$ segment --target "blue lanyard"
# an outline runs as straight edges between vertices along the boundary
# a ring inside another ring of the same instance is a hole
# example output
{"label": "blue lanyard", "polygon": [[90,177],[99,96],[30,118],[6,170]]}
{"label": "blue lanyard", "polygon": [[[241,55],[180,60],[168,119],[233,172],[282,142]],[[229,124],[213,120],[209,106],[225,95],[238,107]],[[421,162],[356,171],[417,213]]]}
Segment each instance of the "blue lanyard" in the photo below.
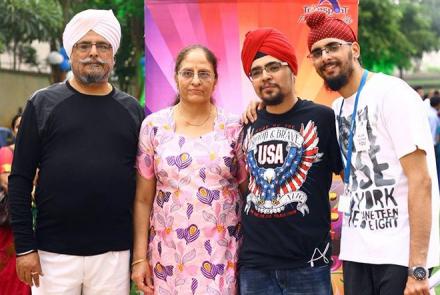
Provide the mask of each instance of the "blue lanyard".
{"label": "blue lanyard", "polygon": [[[344,168],[344,183],[348,185],[349,184],[349,180],[351,167],[351,163],[353,144],[354,131],[356,122],[356,116],[359,98],[361,92],[366,82],[368,74],[368,71],[365,69],[359,86],[357,92],[355,99],[352,115],[351,122],[350,130],[348,142],[346,161],[346,165]],[[345,99],[343,99],[341,104],[338,121],[340,127],[341,125],[341,118],[342,110],[344,103]]]}

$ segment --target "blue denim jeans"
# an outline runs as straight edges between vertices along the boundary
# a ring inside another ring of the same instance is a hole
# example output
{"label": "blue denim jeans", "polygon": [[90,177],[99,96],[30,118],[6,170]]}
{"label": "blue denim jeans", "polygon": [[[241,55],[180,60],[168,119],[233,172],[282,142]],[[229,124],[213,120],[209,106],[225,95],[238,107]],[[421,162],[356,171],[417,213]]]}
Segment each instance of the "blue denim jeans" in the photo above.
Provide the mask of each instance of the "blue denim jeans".
{"label": "blue denim jeans", "polygon": [[439,186],[440,188],[440,143],[436,144],[438,145],[435,145],[436,164],[437,170],[437,178]]}
{"label": "blue denim jeans", "polygon": [[262,270],[251,268],[241,267],[239,274],[240,290],[240,295],[301,295],[331,295],[330,266],[322,266],[312,268],[312,267],[277,270]]}

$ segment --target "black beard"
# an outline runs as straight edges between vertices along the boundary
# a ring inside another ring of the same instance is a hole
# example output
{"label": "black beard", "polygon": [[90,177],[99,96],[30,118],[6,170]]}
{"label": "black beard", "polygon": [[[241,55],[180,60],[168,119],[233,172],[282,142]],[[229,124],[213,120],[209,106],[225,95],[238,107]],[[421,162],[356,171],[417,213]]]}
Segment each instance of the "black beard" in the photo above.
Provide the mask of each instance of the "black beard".
{"label": "black beard", "polygon": [[261,98],[265,104],[265,105],[272,106],[281,104],[284,100],[284,96],[280,91],[279,93],[269,99],[265,98],[266,97],[261,97]]}
{"label": "black beard", "polygon": [[[348,84],[348,83],[353,72],[353,65],[351,64],[346,64],[347,68],[345,72],[341,72],[340,75],[332,78],[326,78],[325,76],[321,75],[323,77],[325,84],[326,88],[331,90],[334,91],[338,91],[343,87]],[[333,62],[342,69],[343,67],[342,63],[339,61]],[[347,59],[351,60],[352,56],[351,51]],[[323,69],[320,70],[323,71]]]}
{"label": "black beard", "polygon": [[333,78],[324,79],[325,85],[327,88],[333,91],[338,91],[348,83],[349,79],[349,74],[347,73],[343,74],[342,74]]}

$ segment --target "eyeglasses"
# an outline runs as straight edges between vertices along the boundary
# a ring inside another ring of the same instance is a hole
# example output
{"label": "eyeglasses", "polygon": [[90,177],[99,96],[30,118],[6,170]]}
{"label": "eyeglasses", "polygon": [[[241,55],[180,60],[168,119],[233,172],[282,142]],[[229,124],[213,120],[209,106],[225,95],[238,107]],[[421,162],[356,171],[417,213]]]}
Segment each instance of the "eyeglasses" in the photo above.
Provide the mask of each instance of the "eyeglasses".
{"label": "eyeglasses", "polygon": [[211,72],[207,71],[200,71],[196,73],[194,71],[188,70],[181,70],[183,71],[179,71],[178,74],[182,79],[186,81],[190,81],[194,79],[195,76],[197,76],[200,81],[206,82],[210,81],[213,79],[213,75]]}
{"label": "eyeglasses", "polygon": [[266,73],[270,74],[273,74],[277,72],[281,69],[282,66],[286,66],[289,64],[286,62],[280,62],[274,61],[268,63],[262,67],[258,67],[252,68],[249,74],[249,76],[252,81],[261,78],[263,74],[263,69]]}
{"label": "eyeglasses", "polygon": [[105,53],[109,52],[112,48],[112,46],[110,44],[103,42],[94,43],[90,42],[80,42],[82,43],[77,43],[73,46],[78,49],[79,52],[83,53],[90,52],[90,51],[94,44],[96,46],[96,50],[101,53]]}
{"label": "eyeglasses", "polygon": [[332,42],[326,45],[321,48],[317,48],[310,52],[310,53],[307,57],[312,59],[315,60],[320,59],[322,56],[324,50],[326,53],[331,55],[337,53],[342,45],[352,45],[352,43],[344,43],[336,42]]}

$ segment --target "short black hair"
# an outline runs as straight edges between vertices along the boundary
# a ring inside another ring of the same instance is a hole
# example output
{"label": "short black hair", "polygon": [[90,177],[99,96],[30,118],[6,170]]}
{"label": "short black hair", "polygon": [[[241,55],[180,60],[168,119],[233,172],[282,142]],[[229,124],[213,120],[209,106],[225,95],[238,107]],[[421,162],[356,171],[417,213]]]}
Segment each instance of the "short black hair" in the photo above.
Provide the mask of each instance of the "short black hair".
{"label": "short black hair", "polygon": [[430,98],[430,105],[435,108],[439,106],[440,104],[440,96],[438,95],[436,95]]}
{"label": "short black hair", "polygon": [[11,121],[11,127],[13,130],[15,126],[18,119],[22,117],[22,113],[20,112],[19,112],[15,115],[14,116]]}

